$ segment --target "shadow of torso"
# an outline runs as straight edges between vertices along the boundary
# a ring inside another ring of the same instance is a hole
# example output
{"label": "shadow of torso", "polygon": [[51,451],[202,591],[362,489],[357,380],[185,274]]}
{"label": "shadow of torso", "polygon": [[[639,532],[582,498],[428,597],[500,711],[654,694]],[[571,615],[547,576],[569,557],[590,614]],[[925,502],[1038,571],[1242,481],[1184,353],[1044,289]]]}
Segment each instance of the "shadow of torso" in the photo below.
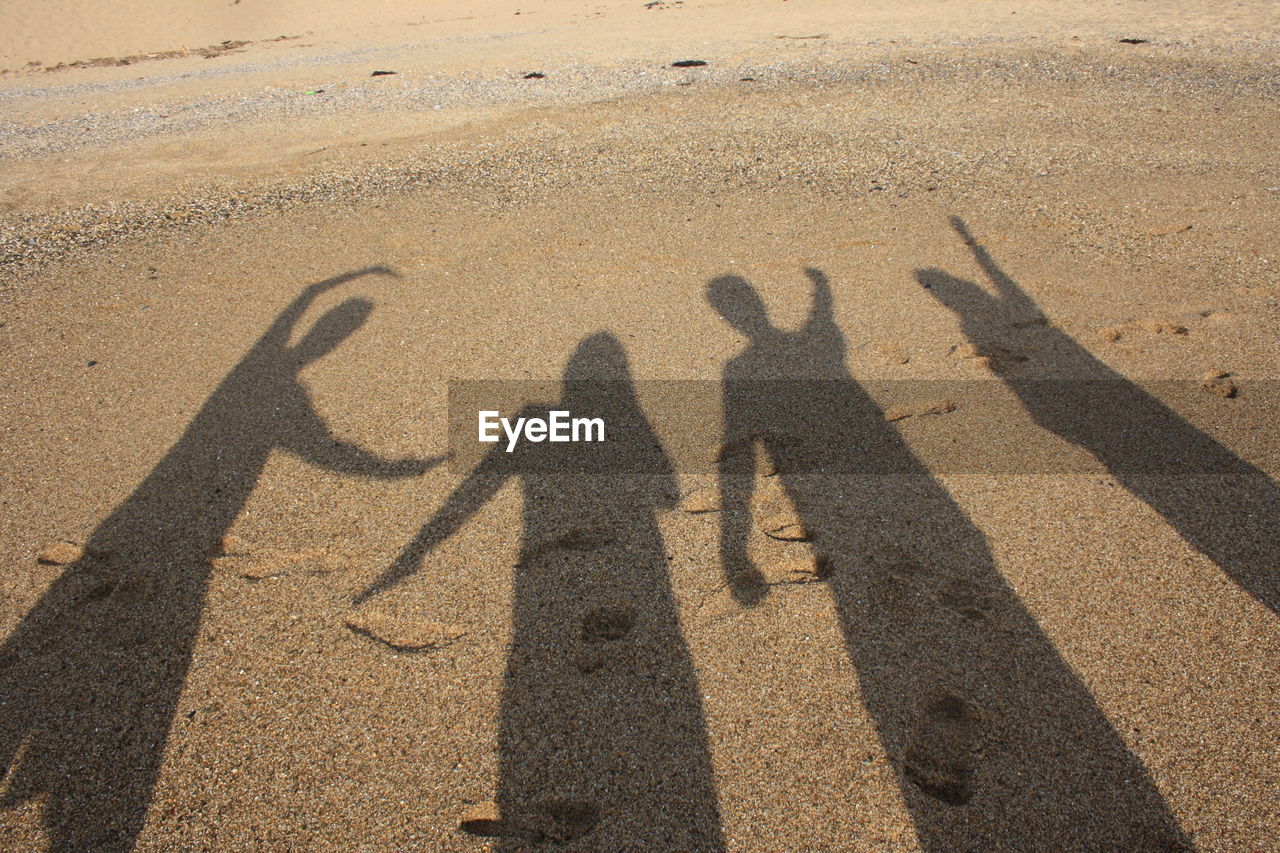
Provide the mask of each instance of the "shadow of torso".
{"label": "shadow of torso", "polygon": [[[724,418],[727,444],[759,445],[768,454],[818,553],[828,559],[829,585],[866,706],[894,770],[924,850],[1177,849],[1187,843],[1144,769],[1000,574],[983,535],[922,463],[844,366],[844,339],[829,310],[825,277],[810,271],[820,291],[810,321],[796,333],[762,328],[724,370]],[[729,454],[721,469],[726,537],[746,539],[755,467],[751,453]],[[744,554],[742,543],[728,542],[724,553]]]}
{"label": "shadow of torso", "polygon": [[[506,464],[521,470],[523,532],[513,591],[513,628],[502,693],[498,739],[500,770],[498,801],[511,836],[503,849],[522,849],[525,841],[579,841],[589,849],[722,850],[715,788],[696,674],[681,629],[656,510],[674,504],[675,484],[668,459],[628,390],[611,399],[592,393],[562,400],[559,409],[601,416],[615,440],[600,444],[524,444]],[[529,408],[520,416],[545,418],[548,410]]]}

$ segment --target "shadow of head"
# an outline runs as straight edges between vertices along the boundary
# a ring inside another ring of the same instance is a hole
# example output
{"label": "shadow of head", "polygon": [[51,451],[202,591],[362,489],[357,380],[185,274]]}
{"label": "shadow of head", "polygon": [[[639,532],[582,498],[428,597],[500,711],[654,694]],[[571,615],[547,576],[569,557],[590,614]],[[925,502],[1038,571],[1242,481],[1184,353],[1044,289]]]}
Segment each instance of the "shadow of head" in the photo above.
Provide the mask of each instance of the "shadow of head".
{"label": "shadow of head", "polygon": [[374,306],[370,300],[352,297],[331,309],[316,321],[299,342],[291,349],[296,365],[300,368],[328,354],[360,328],[372,313]]}
{"label": "shadow of head", "polygon": [[753,339],[758,338],[772,328],[765,305],[757,291],[743,278],[736,276],[722,276],[714,279],[707,285],[706,296],[708,302],[733,328]]}
{"label": "shadow of head", "polygon": [[580,342],[567,362],[562,377],[567,381],[608,381],[612,382],[627,381],[629,377],[629,367],[626,352],[622,345],[614,335],[608,332],[596,332]]}

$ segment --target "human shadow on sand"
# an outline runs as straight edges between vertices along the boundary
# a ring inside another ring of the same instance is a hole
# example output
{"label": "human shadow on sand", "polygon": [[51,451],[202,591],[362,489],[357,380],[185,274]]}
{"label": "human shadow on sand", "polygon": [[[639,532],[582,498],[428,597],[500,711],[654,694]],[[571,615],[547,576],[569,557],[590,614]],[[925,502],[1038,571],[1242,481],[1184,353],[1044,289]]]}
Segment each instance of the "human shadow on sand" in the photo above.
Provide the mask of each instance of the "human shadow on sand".
{"label": "human shadow on sand", "polygon": [[[1218,565],[1234,582],[1274,612],[1280,612],[1280,487],[1267,475],[1182,418],[1174,410],[1102,362],[1072,338],[1049,323],[1039,307],[972,237],[962,219],[952,218],[952,225],[974,256],[995,291],[994,295],[976,284],[936,269],[917,270],[917,281],[961,319],[963,331],[979,353],[1018,353],[1018,360],[992,358],[992,368],[1020,400],[1035,423],[1093,454],[1127,490],[1154,509],[1191,545]],[[1073,381],[1043,382],[1029,377],[1021,362],[1032,352]]]}
{"label": "human shadow on sand", "polygon": [[323,315],[297,343],[289,346],[291,331],[319,295],[366,275],[392,273],[380,266],[342,275],[308,286],[283,312],[213,392],[176,443],[137,488],[91,534],[82,557],[65,569],[0,648],[0,776],[9,773],[2,806],[40,797],[50,846],[54,851],[125,850],[132,848],[150,803],[175,709],[191,660],[213,560],[225,533],[239,515],[272,451],[286,451],[322,468],[360,477],[395,478],[420,475],[435,463],[408,458],[388,460],[332,435],[299,380],[299,370],[333,350],[364,323],[373,305],[364,299],[348,299]]}
{"label": "human shadow on sand", "polygon": [[747,606],[778,606],[750,556],[758,449],[770,458],[797,520],[774,537],[808,539],[822,564],[869,717],[893,766],[922,847],[930,851],[995,850],[1176,850],[1190,847],[1151,779],[996,567],[984,536],[911,450],[845,365],[845,339],[834,318],[831,287],[822,272],[810,268],[813,305],[805,325],[794,332],[773,327],[759,294],[741,277],[721,277],[708,284],[707,299],[729,324],[749,338],[745,349],[729,361],[723,373],[724,440],[717,472],[722,500],[721,558],[731,590]]}
{"label": "human shadow on sand", "polygon": [[624,349],[611,334],[599,333],[582,340],[565,367],[562,396],[553,407],[526,406],[517,417],[544,418],[555,409],[603,419],[609,430],[605,443],[522,444],[512,454],[499,442],[445,501],[385,573],[356,599],[358,604],[419,571],[424,557],[474,515],[511,477],[519,477],[523,494],[523,531],[512,593],[513,626],[501,696],[498,730],[499,768],[495,813],[462,821],[464,831],[498,839],[499,849],[520,850],[548,841],[586,850],[722,850],[716,795],[695,670],[682,636],[656,510],[674,505],[676,491],[671,463],[636,400]]}

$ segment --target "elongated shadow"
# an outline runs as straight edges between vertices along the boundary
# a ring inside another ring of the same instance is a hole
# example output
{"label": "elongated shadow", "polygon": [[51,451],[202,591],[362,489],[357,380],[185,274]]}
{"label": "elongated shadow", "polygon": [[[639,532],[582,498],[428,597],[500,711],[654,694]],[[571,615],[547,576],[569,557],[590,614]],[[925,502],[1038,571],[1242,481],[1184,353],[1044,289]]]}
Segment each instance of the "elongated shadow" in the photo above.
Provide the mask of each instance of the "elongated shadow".
{"label": "elongated shadow", "polygon": [[725,449],[718,467],[723,509],[721,555],[731,588],[746,605],[777,607],[747,553],[753,525],[773,529],[777,523],[750,511],[759,450],[768,455],[799,520],[773,531],[776,538],[808,538],[820,557],[867,709],[896,775],[924,850],[1180,850],[1190,846],[1146,772],[998,571],[983,535],[884,418],[880,408],[845,368],[845,339],[833,318],[831,286],[820,271],[809,269],[814,304],[805,326],[793,333],[773,327],[758,293],[741,277],[718,278],[708,288],[709,303],[750,341],[724,368]]}
{"label": "elongated shadow", "polygon": [[350,281],[389,270],[371,267],[310,285],[289,305],[210,396],[180,438],[134,492],[97,527],[86,544],[84,556],[66,568],[0,648],[0,765],[9,775],[3,805],[45,796],[44,817],[52,851],[127,850],[133,846],[150,802],[175,709],[190,664],[213,558],[222,538],[242,510],[272,450],[285,450],[325,469],[362,477],[393,478],[420,475],[434,463],[413,459],[387,460],[334,436],[314,408],[297,375],[302,368],[333,350],[364,323],[373,305],[364,299],[348,299],[322,316],[295,346],[288,345],[292,329],[318,296]]}
{"label": "elongated shadow", "polygon": [[602,419],[619,443],[522,444],[510,454],[500,442],[446,500],[383,576],[357,597],[362,602],[419,571],[423,558],[490,500],[507,480],[518,475],[523,491],[523,532],[513,591],[513,628],[500,704],[497,813],[464,821],[463,830],[497,839],[501,850],[526,850],[531,843],[580,841],[572,850],[719,850],[723,848],[711,762],[695,671],[681,632],[656,510],[674,503],[676,492],[670,461],[637,402],[623,348],[612,335],[601,333],[584,339],[566,365],[562,398],[552,407],[526,407],[516,417],[547,418],[551,409]]}
{"label": "elongated shadow", "polygon": [[1038,306],[993,260],[987,250],[973,239],[963,221],[953,217],[952,224],[995,289],[994,295],[971,282],[932,268],[916,271],[919,282],[961,319],[963,332],[979,351],[1039,353],[1060,373],[1078,381],[1047,383],[1029,378],[1019,364],[995,358],[992,365],[1038,425],[1091,452],[1123,486],[1158,512],[1188,543],[1215,562],[1234,582],[1276,613],[1280,607],[1280,488],[1270,477],[1179,416],[1176,412],[1096,358],[1070,336],[1049,324]]}

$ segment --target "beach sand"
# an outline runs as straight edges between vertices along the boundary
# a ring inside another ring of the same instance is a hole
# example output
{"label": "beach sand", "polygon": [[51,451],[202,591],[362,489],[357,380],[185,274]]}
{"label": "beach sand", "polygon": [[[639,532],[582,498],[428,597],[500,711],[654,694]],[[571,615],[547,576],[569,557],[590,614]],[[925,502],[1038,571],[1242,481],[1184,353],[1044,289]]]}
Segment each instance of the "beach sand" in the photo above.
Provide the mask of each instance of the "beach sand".
{"label": "beach sand", "polygon": [[[1265,850],[1279,834],[1280,492],[1274,402],[1280,344],[1280,176],[1275,157],[1279,20],[1270,4],[976,2],[856,4],[833,2],[532,2],[336,4],[224,3],[0,5],[0,455],[0,846],[6,849],[645,850]],[[525,402],[609,407],[649,448],[608,476],[536,475],[497,455],[473,471],[448,459],[448,381],[584,378],[622,383],[608,400],[557,391]],[[1112,398],[1082,397],[1082,378],[1107,382]],[[975,388],[1005,403],[984,421]],[[850,466],[832,473],[805,466],[815,456]],[[883,396],[928,386],[912,403]]]}

